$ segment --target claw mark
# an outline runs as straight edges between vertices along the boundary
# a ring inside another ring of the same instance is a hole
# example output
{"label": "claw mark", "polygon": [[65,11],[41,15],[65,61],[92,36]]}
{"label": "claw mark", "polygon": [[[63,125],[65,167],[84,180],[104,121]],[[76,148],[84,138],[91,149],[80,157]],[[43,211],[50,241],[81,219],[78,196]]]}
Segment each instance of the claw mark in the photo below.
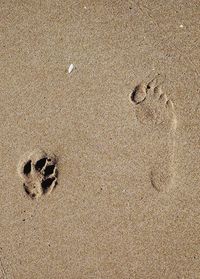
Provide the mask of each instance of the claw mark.
{"label": "claw mark", "polygon": [[153,188],[158,192],[160,192],[160,191],[156,185],[155,185],[153,176],[153,172],[151,170],[150,177],[150,181]]}

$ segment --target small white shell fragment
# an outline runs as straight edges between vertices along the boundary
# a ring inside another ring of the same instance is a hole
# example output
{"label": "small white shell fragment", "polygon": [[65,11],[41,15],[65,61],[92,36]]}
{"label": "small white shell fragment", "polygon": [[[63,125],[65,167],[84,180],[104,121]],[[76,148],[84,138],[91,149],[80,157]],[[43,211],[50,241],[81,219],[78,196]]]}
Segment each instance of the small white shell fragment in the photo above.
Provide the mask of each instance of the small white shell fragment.
{"label": "small white shell fragment", "polygon": [[184,27],[182,23],[180,26],[180,28],[183,28]]}
{"label": "small white shell fragment", "polygon": [[72,64],[71,63],[68,69],[68,73],[70,74],[73,70],[74,69],[74,65]]}

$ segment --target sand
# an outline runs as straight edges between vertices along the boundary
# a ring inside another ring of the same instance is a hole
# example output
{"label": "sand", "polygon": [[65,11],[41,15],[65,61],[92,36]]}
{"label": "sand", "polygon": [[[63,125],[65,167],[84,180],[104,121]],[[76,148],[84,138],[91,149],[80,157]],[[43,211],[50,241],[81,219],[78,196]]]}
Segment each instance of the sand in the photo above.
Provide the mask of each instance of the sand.
{"label": "sand", "polygon": [[[41,279],[46,278],[93,279],[200,279],[200,274],[200,132],[199,50],[200,40],[199,22],[200,14],[199,1],[104,1],[71,1],[47,1],[1,0],[1,41],[0,146],[1,169],[0,174],[0,279]],[[69,70],[71,63],[74,68]]]}

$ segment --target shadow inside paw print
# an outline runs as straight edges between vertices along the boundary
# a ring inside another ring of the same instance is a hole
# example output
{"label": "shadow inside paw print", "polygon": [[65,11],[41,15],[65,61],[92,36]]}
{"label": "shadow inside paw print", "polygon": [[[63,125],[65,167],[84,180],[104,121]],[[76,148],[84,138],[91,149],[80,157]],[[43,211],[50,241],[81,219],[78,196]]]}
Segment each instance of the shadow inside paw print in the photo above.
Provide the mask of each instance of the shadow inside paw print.
{"label": "shadow inside paw print", "polygon": [[24,169],[24,175],[28,175],[31,171],[31,160],[30,160],[25,164]]}
{"label": "shadow inside paw print", "polygon": [[57,183],[57,178],[58,174],[57,167],[57,162],[55,157],[53,156],[49,156],[45,153],[41,151],[37,151],[29,155],[29,156],[28,160],[22,160],[19,169],[19,173],[22,178],[23,178],[24,182],[23,186],[26,193],[28,195],[32,198],[37,198],[43,195],[44,194],[49,194],[56,187]]}
{"label": "shadow inside paw print", "polygon": [[43,159],[38,160],[35,165],[35,169],[38,171],[41,171],[39,170],[43,169],[44,165],[45,166],[47,159],[45,158],[41,158]]}

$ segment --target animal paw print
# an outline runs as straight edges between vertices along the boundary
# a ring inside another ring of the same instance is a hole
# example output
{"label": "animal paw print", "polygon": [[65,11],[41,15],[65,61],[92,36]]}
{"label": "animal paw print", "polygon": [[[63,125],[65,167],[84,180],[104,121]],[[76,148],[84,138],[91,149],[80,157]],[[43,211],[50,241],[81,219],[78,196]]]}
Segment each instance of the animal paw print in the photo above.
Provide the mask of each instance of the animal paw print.
{"label": "animal paw print", "polygon": [[56,160],[55,156],[48,156],[45,152],[37,150],[30,154],[26,154],[20,162],[19,167],[19,173],[21,177],[24,181],[23,186],[26,193],[29,196],[33,199],[38,198],[45,194],[50,194],[57,184],[57,179],[58,173],[56,164]]}

